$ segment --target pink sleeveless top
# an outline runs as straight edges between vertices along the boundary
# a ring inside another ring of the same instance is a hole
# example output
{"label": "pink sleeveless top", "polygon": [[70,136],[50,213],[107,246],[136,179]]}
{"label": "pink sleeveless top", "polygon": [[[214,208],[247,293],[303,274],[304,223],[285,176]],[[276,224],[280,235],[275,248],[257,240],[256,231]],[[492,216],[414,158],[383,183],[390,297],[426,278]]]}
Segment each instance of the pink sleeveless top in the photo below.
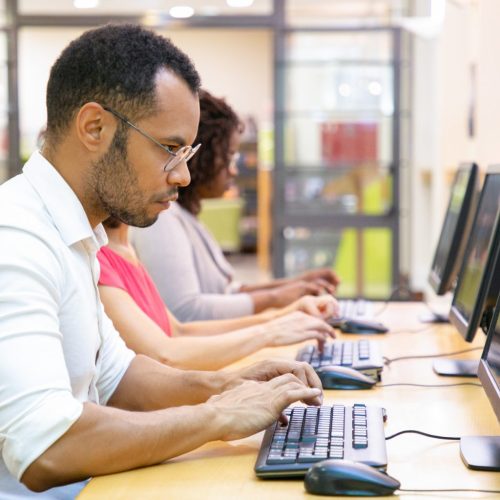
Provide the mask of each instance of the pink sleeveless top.
{"label": "pink sleeveless top", "polygon": [[108,247],[104,246],[100,250],[97,255],[100,265],[100,270],[99,285],[108,286],[119,288],[128,293],[141,309],[146,314],[169,336],[172,336],[171,327],[165,305],[155,285],[147,271],[142,264],[135,265],[122,257]]}

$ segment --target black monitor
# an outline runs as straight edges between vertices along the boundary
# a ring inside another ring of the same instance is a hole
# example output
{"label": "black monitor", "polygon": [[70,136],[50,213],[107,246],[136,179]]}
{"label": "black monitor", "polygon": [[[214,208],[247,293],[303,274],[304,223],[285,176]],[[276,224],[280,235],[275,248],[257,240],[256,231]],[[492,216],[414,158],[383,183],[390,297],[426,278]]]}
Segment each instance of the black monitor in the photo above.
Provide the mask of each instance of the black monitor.
{"label": "black monitor", "polygon": [[468,342],[472,341],[480,325],[486,333],[488,328],[498,296],[500,288],[500,275],[497,264],[498,256],[500,249],[500,165],[488,168],[471,232],[454,295],[450,312],[450,320]]}
{"label": "black monitor", "polygon": [[[500,422],[500,296],[499,296],[489,329],[486,342],[481,359],[479,363],[478,375],[499,422]],[[500,436],[469,436],[461,438],[460,449],[462,458],[467,466],[474,469],[500,471]]]}
{"label": "black monitor", "polygon": [[[494,308],[500,289],[500,261],[498,257],[500,252],[500,165],[488,168],[481,193],[454,294],[449,318],[468,343],[472,341],[479,326],[486,332],[490,323]],[[434,362],[434,370],[442,375],[477,376],[478,361],[448,360],[444,359]]]}
{"label": "black monitor", "polygon": [[492,405],[497,418],[500,423],[500,296],[499,296],[489,330],[487,339],[479,365],[478,374],[485,391]]}
{"label": "black monitor", "polygon": [[433,289],[437,295],[442,295],[453,289],[462,260],[479,196],[479,178],[477,165],[473,163],[465,163],[460,165],[456,172],[452,185],[447,210],[434,256],[428,280]]}

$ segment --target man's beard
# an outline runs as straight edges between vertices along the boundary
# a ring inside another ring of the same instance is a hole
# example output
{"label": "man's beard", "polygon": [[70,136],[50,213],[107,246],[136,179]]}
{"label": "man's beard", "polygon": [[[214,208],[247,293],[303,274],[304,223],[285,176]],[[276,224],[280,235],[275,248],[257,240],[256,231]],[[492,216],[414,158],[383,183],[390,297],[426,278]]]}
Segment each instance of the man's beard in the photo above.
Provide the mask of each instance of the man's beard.
{"label": "man's beard", "polygon": [[107,153],[94,163],[90,180],[91,186],[98,205],[109,215],[114,217],[126,224],[138,227],[146,227],[151,225],[157,220],[158,214],[153,217],[147,215],[146,209],[148,202],[140,190],[137,175],[128,160],[127,149],[127,131],[119,126]]}

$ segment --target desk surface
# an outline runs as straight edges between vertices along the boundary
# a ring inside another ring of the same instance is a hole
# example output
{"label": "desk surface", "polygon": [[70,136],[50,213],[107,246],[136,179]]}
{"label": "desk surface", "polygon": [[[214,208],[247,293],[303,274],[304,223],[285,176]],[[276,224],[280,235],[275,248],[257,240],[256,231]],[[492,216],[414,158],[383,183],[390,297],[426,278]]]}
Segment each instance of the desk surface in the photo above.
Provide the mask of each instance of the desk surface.
{"label": "desk surface", "polygon": [[[92,479],[79,496],[79,500],[105,499],[225,499],[276,499],[319,498],[306,494],[301,480],[261,480],[255,477],[253,469],[262,437],[261,433],[239,441],[211,443],[161,465]],[[386,436],[405,429],[417,429],[431,433],[454,436],[473,435],[498,435],[498,422],[482,388],[473,386],[426,388],[397,386],[358,391],[325,391],[324,404],[361,402],[371,405],[383,406],[387,411]],[[388,473],[401,481],[403,489],[466,488],[500,489],[500,473],[467,470],[460,457],[459,444],[455,441],[444,441],[408,434],[387,442],[389,466]],[[378,317],[392,329],[393,333],[369,337],[379,343],[384,356],[391,358],[401,356],[450,352],[482,346],[486,337],[479,333],[473,344],[466,343],[451,325],[431,325],[427,328],[417,320],[418,314],[426,311],[422,304],[392,303]],[[383,370],[382,383],[402,382],[428,384],[449,384],[466,381],[479,382],[475,379],[439,377],[433,373],[431,359],[397,361]],[[298,346],[266,349],[239,362],[237,366],[272,357],[294,358]],[[425,494],[425,498],[474,498],[477,493]],[[480,357],[481,350],[459,356],[464,359]],[[340,340],[359,339],[359,336],[338,334]],[[422,498],[422,494],[404,494],[403,499]],[[495,495],[483,495],[485,499]]]}

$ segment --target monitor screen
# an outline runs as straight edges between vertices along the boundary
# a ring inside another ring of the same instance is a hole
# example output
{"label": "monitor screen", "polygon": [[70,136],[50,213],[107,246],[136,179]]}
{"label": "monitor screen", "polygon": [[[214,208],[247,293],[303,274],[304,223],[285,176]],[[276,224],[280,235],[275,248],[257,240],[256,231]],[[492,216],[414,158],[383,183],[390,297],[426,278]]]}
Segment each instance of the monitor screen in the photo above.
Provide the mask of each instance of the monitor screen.
{"label": "monitor screen", "polygon": [[499,296],[488,334],[487,339],[479,366],[478,375],[495,412],[498,420],[500,421],[500,298]]}
{"label": "monitor screen", "polygon": [[480,324],[484,329],[488,326],[483,322],[487,318],[491,318],[498,294],[500,283],[500,271],[497,267],[497,256],[499,249],[499,233],[500,185],[500,165],[488,169],[468,242],[454,295],[450,312],[450,320],[457,328],[467,341],[471,342]]}
{"label": "monitor screen", "polygon": [[477,165],[471,163],[459,165],[452,184],[449,202],[429,276],[429,282],[436,294],[442,295],[451,290],[457,277],[476,208],[479,191],[478,169]]}

